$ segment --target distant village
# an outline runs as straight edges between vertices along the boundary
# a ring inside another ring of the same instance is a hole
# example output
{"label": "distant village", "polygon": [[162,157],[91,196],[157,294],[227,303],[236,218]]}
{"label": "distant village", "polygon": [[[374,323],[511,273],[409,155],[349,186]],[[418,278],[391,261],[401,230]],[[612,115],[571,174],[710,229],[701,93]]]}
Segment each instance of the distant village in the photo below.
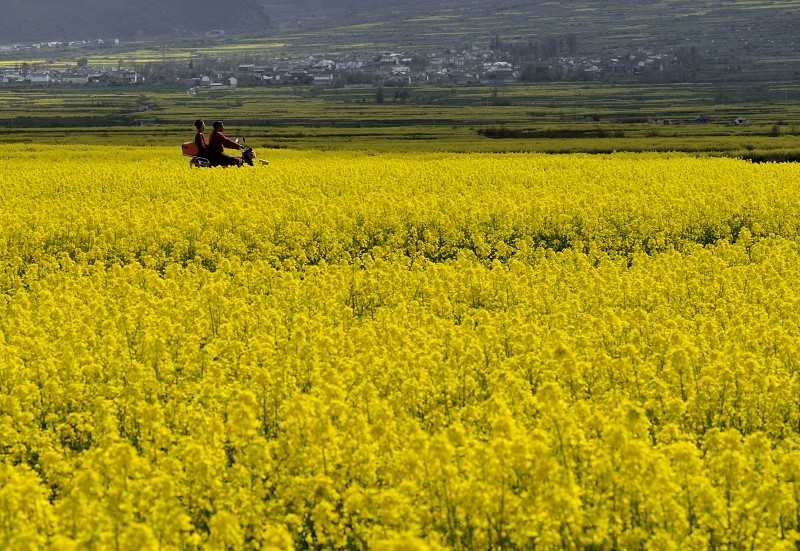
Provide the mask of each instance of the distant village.
{"label": "distant village", "polygon": [[405,53],[385,52],[378,56],[356,55],[341,57],[323,57],[313,56],[267,66],[252,64],[239,65],[234,76],[239,85],[311,84],[329,86],[361,86],[365,85],[410,86],[431,84],[442,85],[469,85],[511,83],[522,81],[553,80],[584,75],[588,78],[605,74],[636,75],[642,72],[663,70],[668,56],[656,53],[645,53],[625,60],[618,58],[558,57],[548,62],[522,63],[501,58],[495,51],[474,49],[469,51],[433,53],[422,57]]}
{"label": "distant village", "polygon": [[[74,61],[61,67],[49,62],[45,69],[26,62],[15,66],[0,66],[0,86],[38,86],[83,85],[88,86],[183,85],[195,91],[203,88],[252,86],[314,85],[327,87],[449,85],[460,86],[553,80],[595,79],[610,76],[635,76],[662,72],[679,62],[674,57],[663,53],[642,51],[621,57],[555,56],[534,62],[516,61],[496,50],[473,48],[465,51],[449,51],[422,55],[397,52],[387,52],[329,57],[315,56],[264,63],[233,63],[223,58],[200,57],[180,64],[173,61],[153,62],[108,68],[90,67]],[[72,47],[74,43],[49,42],[30,45],[0,46],[0,51]]]}

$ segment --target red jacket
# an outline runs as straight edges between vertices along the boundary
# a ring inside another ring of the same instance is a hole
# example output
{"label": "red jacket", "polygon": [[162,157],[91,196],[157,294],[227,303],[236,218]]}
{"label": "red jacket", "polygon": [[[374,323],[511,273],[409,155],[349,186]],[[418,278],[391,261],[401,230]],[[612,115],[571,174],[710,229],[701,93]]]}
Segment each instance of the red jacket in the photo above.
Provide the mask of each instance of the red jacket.
{"label": "red jacket", "polygon": [[205,136],[202,132],[198,132],[195,137],[194,142],[198,149],[198,154],[201,155],[205,154],[207,147]]}
{"label": "red jacket", "polygon": [[210,136],[208,144],[209,149],[214,152],[220,154],[224,153],[224,149],[225,147],[233,149],[241,149],[241,146],[232,140],[228,139],[223,133],[215,130]]}

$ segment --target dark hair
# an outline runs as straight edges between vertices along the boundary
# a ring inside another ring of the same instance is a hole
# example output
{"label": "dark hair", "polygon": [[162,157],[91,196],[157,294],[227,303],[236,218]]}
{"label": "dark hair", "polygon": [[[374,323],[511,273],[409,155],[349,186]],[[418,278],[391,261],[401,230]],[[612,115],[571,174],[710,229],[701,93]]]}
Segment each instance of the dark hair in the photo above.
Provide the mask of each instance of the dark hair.
{"label": "dark hair", "polygon": [[213,125],[214,130],[218,130],[223,124],[223,121],[219,120],[218,120],[214,122]]}
{"label": "dark hair", "polygon": [[205,124],[203,120],[199,119],[197,120],[196,120],[194,124],[197,129],[200,130],[201,126],[202,126]]}

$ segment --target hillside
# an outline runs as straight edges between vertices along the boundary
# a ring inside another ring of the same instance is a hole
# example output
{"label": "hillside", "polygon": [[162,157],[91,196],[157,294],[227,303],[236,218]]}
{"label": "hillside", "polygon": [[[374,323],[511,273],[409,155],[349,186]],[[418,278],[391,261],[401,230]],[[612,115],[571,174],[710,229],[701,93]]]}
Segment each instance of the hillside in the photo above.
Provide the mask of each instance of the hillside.
{"label": "hillside", "polygon": [[559,1],[503,0],[408,0],[398,3],[375,0],[297,0],[290,2],[260,0],[273,21],[268,33],[296,53],[335,53],[363,49],[399,49],[422,53],[447,49],[460,50],[472,47],[484,48],[499,38],[511,50],[521,51],[519,60],[553,56],[527,53],[536,42],[555,41],[557,54],[622,59],[637,52],[670,53],[679,56],[686,73],[679,78],[693,80],[739,79],[756,80],[793,77],[800,74],[800,41],[796,38],[800,24],[800,0],[734,0],[727,2],[712,0],[563,0]]}
{"label": "hillside", "polygon": [[[381,0],[180,0],[140,0],[134,5],[127,0],[72,0],[68,7],[60,0],[41,0],[33,11],[24,0],[6,0],[0,25],[0,44],[26,40],[38,41],[98,38],[134,38],[138,40],[193,37],[218,28],[226,31],[225,43],[248,40],[252,50],[265,40],[281,45],[281,50],[271,49],[269,55],[310,55],[397,48],[424,54],[445,49],[484,48],[500,38],[509,51],[522,50],[521,59],[552,58],[554,54],[615,58],[642,51],[679,54],[690,79],[743,74],[750,78],[790,77],[800,73],[800,41],[796,37],[800,22],[800,0],[733,0],[725,3],[712,0],[563,0],[559,2],[536,0],[408,0],[398,3]],[[529,55],[530,45],[552,39],[558,46],[548,54]]]}
{"label": "hillside", "polygon": [[564,0],[559,1],[503,0],[408,0],[398,3],[375,0],[297,0],[288,3],[275,0],[260,0],[271,17],[275,27],[296,25],[319,30],[318,37],[332,49],[358,43],[393,46],[466,45],[486,46],[493,35],[509,40],[525,41],[546,36],[576,34],[582,53],[613,51],[623,54],[636,48],[667,49],[694,47],[707,57],[733,57],[732,62],[751,59],[783,57],[796,58],[800,53],[797,31],[800,26],[800,0],[734,0],[727,2],[712,0]]}
{"label": "hillside", "polygon": [[21,41],[54,41],[102,38],[152,38],[205,32],[214,29],[245,31],[262,29],[268,25],[269,17],[255,0],[171,0],[167,2],[156,0],[138,0],[134,3],[127,0],[40,0],[33,4],[25,0],[5,0],[0,21],[0,45]]}

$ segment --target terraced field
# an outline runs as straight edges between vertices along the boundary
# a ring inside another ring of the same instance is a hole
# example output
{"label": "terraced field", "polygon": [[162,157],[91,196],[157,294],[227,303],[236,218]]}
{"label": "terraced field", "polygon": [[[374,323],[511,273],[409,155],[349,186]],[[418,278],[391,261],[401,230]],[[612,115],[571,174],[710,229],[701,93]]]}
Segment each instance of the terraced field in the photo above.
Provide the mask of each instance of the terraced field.
{"label": "terraced field", "polygon": [[[7,130],[0,139],[9,142],[140,144],[178,144],[192,137],[194,119],[225,119],[230,133],[248,138],[257,147],[326,149],[480,151],[601,152],[624,151],[683,151],[712,155],[749,156],[762,160],[792,159],[798,149],[800,109],[794,99],[800,97],[800,85],[790,82],[731,87],[711,85],[618,85],[558,83],[496,87],[443,88],[431,87],[414,88],[404,100],[392,102],[392,89],[387,89],[388,104],[375,103],[375,88],[318,90],[310,87],[213,90],[203,90],[190,98],[184,89],[113,88],[105,89],[0,89],[0,122]],[[711,123],[693,124],[698,113],[708,114]],[[587,113],[599,118],[596,122],[584,122]],[[734,118],[743,117],[747,124],[733,125]],[[655,124],[664,121],[680,124]]]}

